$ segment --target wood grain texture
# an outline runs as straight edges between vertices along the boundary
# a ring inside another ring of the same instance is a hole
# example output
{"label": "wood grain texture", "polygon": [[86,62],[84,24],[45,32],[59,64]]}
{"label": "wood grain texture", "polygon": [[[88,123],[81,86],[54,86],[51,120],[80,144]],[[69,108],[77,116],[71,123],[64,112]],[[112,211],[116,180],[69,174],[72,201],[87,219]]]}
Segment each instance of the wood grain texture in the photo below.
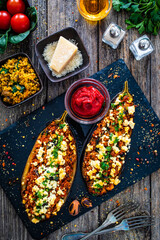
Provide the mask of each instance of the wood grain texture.
{"label": "wood grain texture", "polygon": [[[20,44],[14,46],[10,44],[5,54],[1,55],[0,60],[16,52],[24,51],[30,56],[40,75],[44,84],[44,89],[41,94],[29,102],[11,110],[4,108],[0,102],[0,128],[1,130],[13,123],[22,116],[28,114],[67,90],[71,83],[78,79],[91,75],[113,62],[121,58],[126,62],[131,72],[144,92],[159,117],[160,117],[160,57],[160,37],[150,36],[155,48],[154,53],[140,61],[136,61],[129,50],[129,46],[139,35],[137,31],[132,29],[127,31],[124,39],[115,51],[101,41],[103,33],[110,22],[118,23],[124,29],[126,29],[125,20],[127,14],[123,12],[117,13],[112,10],[108,17],[98,23],[91,23],[82,18],[77,9],[76,5],[76,1],[61,0],[50,0],[46,1],[38,0],[30,0],[31,4],[37,7],[38,15],[38,22],[37,29],[31,34],[29,38]],[[73,221],[62,228],[51,234],[44,240],[60,240],[62,235],[68,232],[85,231],[91,231],[103,222],[109,210],[116,206],[117,202],[124,203],[128,200],[132,200],[140,202],[146,210],[155,216],[156,220],[156,224],[148,231],[141,230],[123,233],[123,232],[111,234],[104,236],[95,236],[90,239],[95,240],[102,240],[106,239],[119,240],[160,240],[160,223],[159,219],[160,207],[160,202],[159,198],[160,194],[160,170],[143,180],[128,188],[124,191],[105,203]],[[37,41],[54,32],[69,26],[75,27],[82,39],[91,58],[91,63],[88,69],[80,74],[61,83],[51,83],[46,77],[38,62],[35,52],[35,45]],[[2,189],[0,189],[0,240],[32,240],[32,239],[5,195]]]}

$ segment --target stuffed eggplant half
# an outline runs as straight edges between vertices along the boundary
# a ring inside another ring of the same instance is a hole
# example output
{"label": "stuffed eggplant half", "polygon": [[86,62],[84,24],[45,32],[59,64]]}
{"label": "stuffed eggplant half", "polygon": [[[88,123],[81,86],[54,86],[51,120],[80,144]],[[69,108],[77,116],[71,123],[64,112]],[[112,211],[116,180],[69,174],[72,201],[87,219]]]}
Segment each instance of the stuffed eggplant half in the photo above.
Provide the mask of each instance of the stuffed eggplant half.
{"label": "stuffed eggplant half", "polygon": [[125,86],[124,91],[119,94],[112,102],[109,110],[106,116],[97,125],[87,146],[85,150],[84,159],[82,165],[82,173],[87,185],[89,193],[97,195],[101,195],[113,189],[115,185],[120,183],[119,179],[122,168],[125,161],[125,154],[129,151],[131,139],[131,134],[135,124],[133,120],[135,109],[133,101],[133,97],[129,94],[128,89],[128,82],[125,82]]}
{"label": "stuffed eggplant half", "polygon": [[66,122],[61,122],[57,124],[54,120],[51,124],[40,133],[32,150],[27,161],[22,178],[22,183],[21,181],[22,189],[22,201],[25,205],[26,211],[30,220],[34,223],[37,223],[41,221],[49,218],[54,215],[57,215],[57,213],[65,202],[69,192],[75,175],[77,158],[76,147],[75,141],[69,126]]}

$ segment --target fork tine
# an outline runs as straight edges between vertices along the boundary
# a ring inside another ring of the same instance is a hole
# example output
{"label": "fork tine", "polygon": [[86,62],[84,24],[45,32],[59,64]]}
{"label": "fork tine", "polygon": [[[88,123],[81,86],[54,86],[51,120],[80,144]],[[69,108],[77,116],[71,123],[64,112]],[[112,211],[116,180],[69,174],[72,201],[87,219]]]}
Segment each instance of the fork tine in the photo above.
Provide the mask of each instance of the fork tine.
{"label": "fork tine", "polygon": [[135,204],[132,202],[127,202],[126,204],[122,204],[113,210],[114,212],[118,210],[127,206]]}
{"label": "fork tine", "polygon": [[143,220],[145,221],[134,222],[130,224],[129,223],[129,227],[135,226],[138,225],[142,225],[146,223],[147,224],[151,223],[151,221],[149,220]]}
{"label": "fork tine", "polygon": [[139,220],[137,219],[142,219],[145,218],[143,219],[150,218],[151,218],[151,216],[143,215],[145,216],[141,215],[143,216],[138,216],[127,218],[127,221],[137,220],[135,219]]}
{"label": "fork tine", "polygon": [[129,207],[127,207],[121,211],[117,212],[119,213],[114,214],[117,219],[117,221],[121,220],[125,214],[136,209],[137,207],[137,205],[132,205]]}
{"label": "fork tine", "polygon": [[140,225],[134,226],[132,227],[133,226],[129,227],[129,230],[140,228],[147,227],[151,226],[155,224],[155,222],[153,222],[149,223],[147,225],[147,223]]}
{"label": "fork tine", "polygon": [[124,205],[125,204],[123,204],[117,208],[113,210],[112,214],[113,212],[113,214],[117,214],[123,211],[126,211],[127,208],[128,212],[130,208],[137,208],[138,207],[137,204],[136,204],[132,202],[128,202],[128,203]]}

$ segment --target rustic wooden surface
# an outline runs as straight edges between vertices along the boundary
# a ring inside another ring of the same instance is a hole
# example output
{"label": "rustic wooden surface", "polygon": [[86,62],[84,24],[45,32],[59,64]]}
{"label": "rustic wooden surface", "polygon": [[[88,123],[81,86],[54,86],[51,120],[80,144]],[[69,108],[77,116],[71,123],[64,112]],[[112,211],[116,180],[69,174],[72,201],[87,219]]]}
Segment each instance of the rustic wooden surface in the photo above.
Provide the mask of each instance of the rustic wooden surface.
{"label": "rustic wooden surface", "polygon": [[[111,21],[117,23],[124,29],[126,29],[125,21],[126,13],[116,13],[113,9],[106,19],[98,23],[90,23],[83,19],[78,12],[75,0],[50,0],[46,1],[38,0],[30,0],[31,4],[37,7],[38,13],[38,22],[37,29],[31,34],[29,38],[22,43],[15,46],[10,45],[5,53],[0,58],[2,59],[16,52],[24,51],[32,58],[33,64],[37,67],[44,84],[44,89],[42,93],[31,101],[9,111],[0,104],[0,130],[4,129],[22,116],[31,112],[57,96],[66,90],[73,81],[90,75],[110,64],[119,58],[123,58],[135,78],[147,97],[156,113],[160,118],[160,57],[160,36],[150,36],[155,48],[154,53],[140,61],[136,61],[129,50],[129,44],[139,36],[137,31],[132,29],[128,31],[123,41],[116,51],[103,44],[101,40],[104,31]],[[146,210],[155,216],[156,220],[156,224],[148,231],[141,230],[128,232],[121,232],[109,234],[106,236],[97,236],[90,238],[93,240],[102,240],[106,239],[119,240],[159,240],[160,238],[160,187],[160,170],[159,170],[116,196],[111,200],[104,203],[90,212],[78,218],[61,229],[51,234],[45,240],[60,240],[62,235],[68,232],[79,231],[90,231],[99,226],[106,217],[108,210],[116,206],[116,200],[122,203],[130,199],[138,200]],[[47,80],[46,76],[41,68],[35,55],[35,45],[37,41],[54,32],[68,26],[72,26],[76,28],[82,39],[87,49],[91,59],[91,64],[87,70],[75,77],[61,83],[54,84]],[[2,189],[0,189],[0,240],[30,240],[32,239],[5,195]]]}

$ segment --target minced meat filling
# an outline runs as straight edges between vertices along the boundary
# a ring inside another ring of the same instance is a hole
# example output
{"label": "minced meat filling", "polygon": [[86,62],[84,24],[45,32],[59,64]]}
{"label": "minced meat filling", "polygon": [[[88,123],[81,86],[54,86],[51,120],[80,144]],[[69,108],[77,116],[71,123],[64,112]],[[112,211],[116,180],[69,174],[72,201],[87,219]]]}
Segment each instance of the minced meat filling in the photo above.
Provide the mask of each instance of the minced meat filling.
{"label": "minced meat filling", "polygon": [[132,98],[123,93],[119,95],[111,105],[110,109],[108,113],[97,126],[96,130],[94,131],[91,139],[87,146],[85,153],[82,170],[83,176],[86,180],[89,192],[96,195],[101,195],[114,188],[114,186],[120,183],[119,176],[121,172],[122,167],[125,161],[125,154],[129,151],[131,139],[131,132],[134,127],[133,116],[135,111],[135,107]]}
{"label": "minced meat filling", "polygon": [[25,205],[27,214],[34,224],[42,220],[50,218],[52,215],[56,215],[61,208],[65,201],[66,196],[67,196],[71,186],[73,175],[73,169],[76,159],[76,147],[74,139],[67,123],[61,124],[57,126],[53,123],[46,129],[42,132],[40,137],[36,142],[36,147],[33,156],[29,171],[26,177],[27,181],[25,190],[23,193],[23,202]]}

